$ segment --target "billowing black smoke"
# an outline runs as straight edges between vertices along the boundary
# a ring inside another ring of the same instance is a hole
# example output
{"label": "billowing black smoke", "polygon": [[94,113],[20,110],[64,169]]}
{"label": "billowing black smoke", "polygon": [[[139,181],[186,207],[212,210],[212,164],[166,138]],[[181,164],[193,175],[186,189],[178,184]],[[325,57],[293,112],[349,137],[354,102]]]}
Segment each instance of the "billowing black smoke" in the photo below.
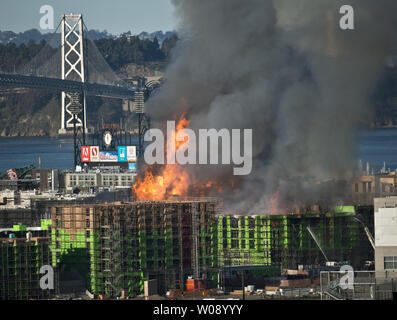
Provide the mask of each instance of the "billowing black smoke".
{"label": "billowing black smoke", "polygon": [[166,72],[166,83],[147,105],[147,109],[158,126],[163,126],[165,121],[178,118],[183,112],[188,116],[191,129],[208,128],[253,129],[253,170],[249,176],[233,177],[230,166],[196,166],[189,168],[202,181],[215,179],[227,183],[232,179],[237,184],[233,191],[224,188],[225,203],[236,212],[263,212],[268,208],[269,198],[279,190],[281,203],[315,202],[326,195],[330,200],[338,196],[332,189],[320,190],[316,181],[348,177],[356,162],[357,150],[356,132],[359,126],[367,120],[371,111],[369,97],[387,57],[391,52],[395,38],[397,1],[352,0],[348,2],[355,10],[355,30],[341,30],[339,26],[339,9],[346,1],[332,0],[173,0],[179,20],[179,35],[181,39],[173,53],[173,60]]}

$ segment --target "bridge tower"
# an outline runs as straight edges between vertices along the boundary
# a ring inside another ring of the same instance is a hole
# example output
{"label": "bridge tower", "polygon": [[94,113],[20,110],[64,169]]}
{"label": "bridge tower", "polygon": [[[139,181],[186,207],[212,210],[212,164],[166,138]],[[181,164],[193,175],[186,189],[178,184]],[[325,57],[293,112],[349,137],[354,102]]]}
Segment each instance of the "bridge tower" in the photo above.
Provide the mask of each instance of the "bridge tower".
{"label": "bridge tower", "polygon": [[[86,75],[84,55],[84,39],[83,18],[82,14],[70,14],[62,16],[61,27],[61,54],[62,63],[61,76],[63,80],[72,80],[82,82],[86,82]],[[86,128],[86,99],[83,91],[82,104],[82,111],[77,116],[73,109],[73,93],[67,92],[62,92],[62,96],[61,101],[62,105],[61,116],[61,128],[59,131],[60,134],[64,134],[75,127],[75,121],[77,127],[81,127]]]}

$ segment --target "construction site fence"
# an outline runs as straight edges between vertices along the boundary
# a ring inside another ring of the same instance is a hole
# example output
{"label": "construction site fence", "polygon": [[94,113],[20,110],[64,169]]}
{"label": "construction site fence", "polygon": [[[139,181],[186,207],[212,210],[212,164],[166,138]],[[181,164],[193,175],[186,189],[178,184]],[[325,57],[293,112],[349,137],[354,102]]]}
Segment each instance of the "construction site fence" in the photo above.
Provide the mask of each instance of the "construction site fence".
{"label": "construction site fence", "polygon": [[397,292],[397,271],[389,270],[391,271],[350,271],[350,281],[348,271],[322,271],[320,274],[320,281],[321,299],[352,300],[389,300],[393,299],[393,292]]}

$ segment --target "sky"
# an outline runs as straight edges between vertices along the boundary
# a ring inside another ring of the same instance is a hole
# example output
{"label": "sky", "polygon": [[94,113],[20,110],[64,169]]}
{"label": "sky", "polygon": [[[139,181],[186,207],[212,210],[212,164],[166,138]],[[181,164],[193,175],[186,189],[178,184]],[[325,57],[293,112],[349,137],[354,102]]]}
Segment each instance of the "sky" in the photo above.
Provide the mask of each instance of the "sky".
{"label": "sky", "polygon": [[82,13],[85,24],[88,29],[93,29],[102,31],[106,30],[113,34],[119,34],[123,32],[131,31],[134,34],[144,31],[151,32],[160,30],[165,31],[170,31],[176,29],[176,19],[174,15],[174,10],[170,0],[0,0],[0,31],[8,31],[21,32],[35,28],[43,32],[56,31],[54,30],[42,30],[40,27],[40,20],[44,14],[40,12],[40,8],[45,5],[49,5],[53,7],[54,11],[54,29],[58,26],[62,14],[67,13]]}

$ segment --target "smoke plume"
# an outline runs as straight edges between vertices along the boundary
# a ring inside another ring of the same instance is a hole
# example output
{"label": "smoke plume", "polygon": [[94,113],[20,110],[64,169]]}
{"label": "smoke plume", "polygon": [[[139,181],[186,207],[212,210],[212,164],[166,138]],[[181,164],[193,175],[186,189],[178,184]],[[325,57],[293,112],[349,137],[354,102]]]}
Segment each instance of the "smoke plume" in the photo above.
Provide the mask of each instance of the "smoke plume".
{"label": "smoke plume", "polygon": [[206,128],[253,129],[253,169],[250,175],[238,178],[233,176],[230,166],[192,166],[189,170],[204,182],[208,179],[235,183],[233,191],[225,187],[223,196],[229,208],[235,212],[263,212],[269,207],[269,200],[274,194],[279,193],[281,203],[316,203],[321,197],[334,198],[334,190],[319,188],[318,181],[348,177],[356,163],[357,149],[357,129],[370,117],[371,109],[369,97],[387,57],[392,52],[396,22],[397,1],[350,0],[349,4],[355,9],[355,30],[341,30],[339,9],[346,2],[335,0],[199,0],[173,0],[179,21],[178,33],[181,38],[173,52],[172,61],[166,72],[166,83],[147,104],[147,109],[157,127],[185,113],[190,121],[189,127],[193,129]]}

